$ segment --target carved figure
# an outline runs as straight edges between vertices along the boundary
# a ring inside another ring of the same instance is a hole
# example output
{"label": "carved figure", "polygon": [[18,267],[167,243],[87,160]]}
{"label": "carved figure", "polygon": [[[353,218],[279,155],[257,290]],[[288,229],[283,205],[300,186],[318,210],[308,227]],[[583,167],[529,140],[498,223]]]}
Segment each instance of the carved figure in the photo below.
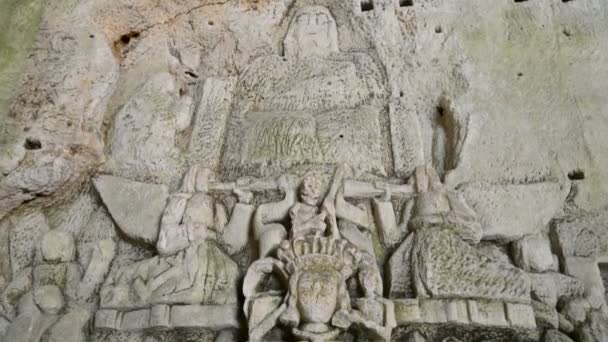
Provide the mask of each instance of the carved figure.
{"label": "carved figure", "polygon": [[[249,341],[259,341],[278,323],[291,328],[292,335],[299,341],[332,341],[343,331],[355,324],[371,331],[376,339],[389,341],[392,328],[395,326],[394,309],[391,302],[372,295],[352,300],[349,295],[346,281],[360,270],[362,256],[358,248],[347,241],[333,236],[323,238],[319,233],[283,241],[277,252],[278,258],[264,258],[251,265],[244,282],[244,293],[246,297],[245,309],[249,319]],[[274,272],[284,283],[283,291],[264,291],[264,277]]]}
{"label": "carved figure", "polygon": [[228,122],[222,168],[228,175],[238,170],[249,175],[268,176],[289,172],[300,173],[299,169],[344,163],[368,173],[384,174],[388,165],[388,138],[382,136],[380,121],[385,95],[384,77],[371,57],[362,53],[346,53],[339,50],[336,22],[327,8],[319,6],[308,6],[297,9],[292,18],[283,42],[284,56],[270,55],[260,57],[251,62],[238,83],[239,100]]}
{"label": "carved figure", "polygon": [[5,333],[4,341],[18,341],[36,342],[40,340],[43,335],[47,336],[49,341],[57,341],[76,342],[85,340],[85,328],[94,311],[94,305],[90,303],[97,287],[103,280],[108,270],[115,253],[115,243],[110,240],[99,241],[93,252],[90,263],[83,275],[79,264],[75,261],[76,255],[75,243],[72,236],[64,232],[56,230],[52,230],[44,235],[40,243],[41,262],[32,268],[32,288],[21,298],[18,313]]}
{"label": "carved figure", "polygon": [[[171,196],[163,214],[157,246],[158,256],[122,268],[115,274],[108,278],[102,290],[102,307],[123,309],[149,306],[155,304],[221,304],[236,303],[236,282],[238,274],[237,265],[219,248],[218,239],[224,235],[231,236],[247,236],[254,207],[248,203],[252,198],[252,193],[234,190],[241,202],[234,207],[229,223],[225,222],[226,215],[224,207],[218,203],[207,193],[211,171],[194,167],[189,170],[184,179],[181,191]],[[247,243],[246,239],[232,240],[227,248],[234,252],[239,250]]]}
{"label": "carved figure", "polygon": [[395,252],[389,263],[389,276],[391,280],[389,298],[409,297],[456,298],[474,298],[526,303],[530,301],[530,286],[524,272],[507,264],[492,261],[468,244],[478,243],[481,238],[481,226],[477,221],[474,213],[457,193],[447,190],[441,182],[434,169],[429,166],[417,168],[415,172],[415,183],[417,194],[413,206],[410,227],[413,231]]}

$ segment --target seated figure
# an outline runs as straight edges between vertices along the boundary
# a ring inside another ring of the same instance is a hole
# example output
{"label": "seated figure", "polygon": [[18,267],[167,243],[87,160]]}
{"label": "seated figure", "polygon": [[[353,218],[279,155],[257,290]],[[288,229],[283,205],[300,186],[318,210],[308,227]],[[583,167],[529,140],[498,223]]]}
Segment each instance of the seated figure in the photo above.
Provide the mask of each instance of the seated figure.
{"label": "seated figure", "polygon": [[265,55],[253,60],[244,71],[238,83],[237,92],[241,95],[229,117],[221,173],[233,176],[275,176],[286,172],[297,173],[303,169],[317,169],[329,165],[345,163],[367,174],[385,175],[390,163],[388,137],[388,132],[382,132],[386,93],[384,76],[375,61],[366,53],[340,51],[336,21],[327,8],[319,6],[304,6],[295,10],[283,41],[284,55]]}
{"label": "seated figure", "polygon": [[467,206],[463,198],[456,193],[446,190],[433,167],[417,167],[415,174],[415,184],[417,193],[409,226],[413,230],[392,256],[389,262],[389,275],[390,281],[389,298],[415,297],[482,299],[516,302],[530,302],[530,285],[524,272],[509,264],[492,261],[470,245],[481,241],[482,229],[472,209]]}
{"label": "seated figure", "polygon": [[[223,207],[207,194],[209,181],[210,170],[193,167],[185,176],[181,192],[171,196],[163,214],[157,246],[158,256],[123,267],[109,277],[101,291],[101,307],[120,309],[145,307],[157,304],[233,304],[237,302],[237,285],[238,269],[236,264],[220,247],[217,240],[224,235],[234,236],[240,234],[246,237],[254,208],[250,203],[252,194],[235,190],[240,202],[234,207],[229,223],[223,222],[226,215]],[[232,251],[239,251],[244,246],[225,246]]]}

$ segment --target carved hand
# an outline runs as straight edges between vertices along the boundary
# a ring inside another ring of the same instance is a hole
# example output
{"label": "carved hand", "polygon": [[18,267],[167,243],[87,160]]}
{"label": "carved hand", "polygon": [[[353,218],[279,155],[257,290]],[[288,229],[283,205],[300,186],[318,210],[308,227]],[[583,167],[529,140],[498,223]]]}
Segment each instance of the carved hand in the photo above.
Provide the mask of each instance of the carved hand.
{"label": "carved hand", "polygon": [[385,182],[374,182],[374,186],[378,189],[384,191],[382,195],[381,200],[387,202],[391,200],[392,196],[392,191],[389,184]]}
{"label": "carved hand", "polygon": [[293,189],[291,189],[291,186],[288,177],[285,175],[281,175],[277,180],[277,185],[279,189],[280,190],[284,193],[286,193]]}

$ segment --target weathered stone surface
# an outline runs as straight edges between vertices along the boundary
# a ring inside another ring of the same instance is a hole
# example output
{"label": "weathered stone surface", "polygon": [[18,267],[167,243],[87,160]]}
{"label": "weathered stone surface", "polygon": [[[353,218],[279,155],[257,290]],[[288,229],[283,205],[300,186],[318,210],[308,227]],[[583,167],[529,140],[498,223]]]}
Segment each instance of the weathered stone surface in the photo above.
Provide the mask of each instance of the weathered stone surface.
{"label": "weathered stone surface", "polygon": [[10,218],[13,224],[10,231],[10,246],[12,277],[15,278],[19,272],[26,267],[31,265],[35,255],[37,244],[45,233],[49,230],[45,216],[40,212],[34,212],[29,214],[14,216]]}
{"label": "weathered stone surface", "polygon": [[536,320],[536,324],[541,327],[552,329],[559,329],[559,319],[557,310],[553,307],[549,305],[536,301],[532,301],[532,306],[534,310],[534,315]]}
{"label": "weathered stone surface", "polygon": [[543,337],[543,342],[572,342],[572,339],[557,330],[547,330]]}
{"label": "weathered stone surface", "polygon": [[513,250],[514,261],[517,266],[527,271],[536,272],[542,272],[547,271],[553,267],[553,256],[551,252],[551,247],[548,239],[538,236],[527,236],[513,243],[512,252]]}
{"label": "weathered stone surface", "polygon": [[[135,342],[236,340],[380,340],[401,339],[449,341],[523,341],[564,340],[563,332],[576,341],[605,341],[608,178],[606,94],[608,75],[608,4],[599,0],[576,1],[294,0],[73,1],[5,0],[0,3],[0,340],[36,342],[58,341]],[[178,190],[183,171],[190,169],[183,184]]]}
{"label": "weathered stone surface", "polygon": [[608,241],[604,238],[608,233],[608,210],[601,210],[596,212],[575,218],[571,218],[554,222],[552,226],[552,236],[557,243],[562,257],[595,257],[608,254]]}
{"label": "weathered stone surface", "polygon": [[565,260],[565,273],[581,281],[584,286],[585,295],[596,309],[603,305],[606,305],[605,293],[605,289],[598,265],[594,258],[572,257],[567,257]]}
{"label": "weathered stone surface", "polygon": [[112,217],[122,232],[130,238],[148,243],[154,245],[158,237],[161,215],[165,206],[168,195],[167,186],[137,182],[122,178],[110,176],[98,176],[95,180],[95,186]]}
{"label": "weathered stone surface", "polygon": [[540,232],[559,211],[568,193],[564,186],[557,183],[541,183],[525,185],[495,185],[480,183],[476,183],[463,186],[461,190],[466,200],[477,213],[484,229],[483,239],[495,239],[509,241],[517,240],[525,235],[532,235]]}

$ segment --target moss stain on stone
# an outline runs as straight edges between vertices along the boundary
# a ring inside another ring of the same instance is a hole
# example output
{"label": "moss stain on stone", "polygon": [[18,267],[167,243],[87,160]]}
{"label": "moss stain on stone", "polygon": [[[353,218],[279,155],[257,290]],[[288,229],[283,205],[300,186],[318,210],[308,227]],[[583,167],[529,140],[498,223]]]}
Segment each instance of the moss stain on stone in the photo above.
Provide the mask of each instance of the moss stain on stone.
{"label": "moss stain on stone", "polygon": [[5,113],[19,80],[20,74],[27,56],[35,41],[41,20],[43,7],[41,0],[0,0],[0,117]]}

